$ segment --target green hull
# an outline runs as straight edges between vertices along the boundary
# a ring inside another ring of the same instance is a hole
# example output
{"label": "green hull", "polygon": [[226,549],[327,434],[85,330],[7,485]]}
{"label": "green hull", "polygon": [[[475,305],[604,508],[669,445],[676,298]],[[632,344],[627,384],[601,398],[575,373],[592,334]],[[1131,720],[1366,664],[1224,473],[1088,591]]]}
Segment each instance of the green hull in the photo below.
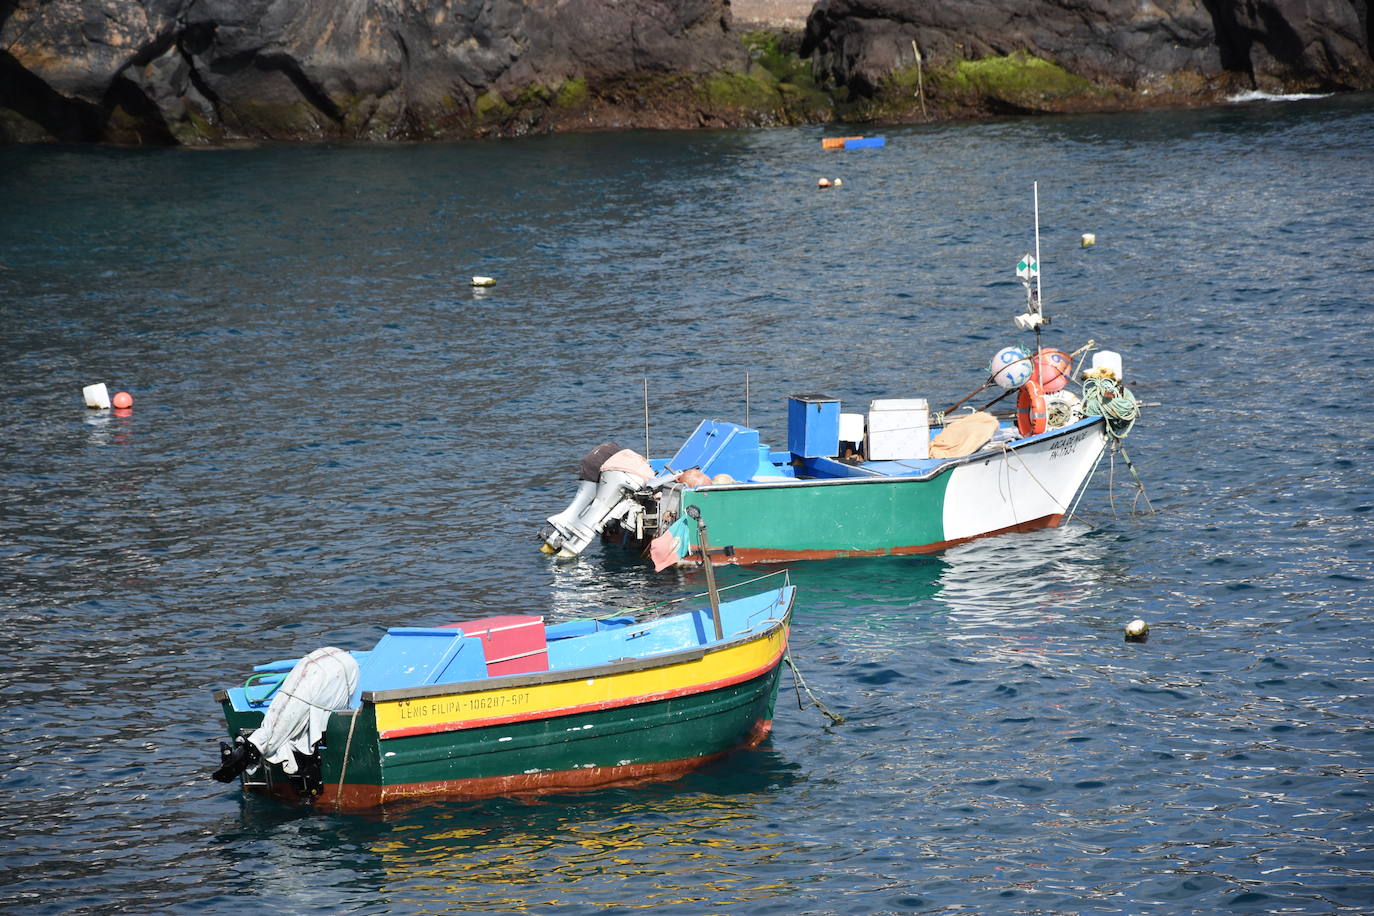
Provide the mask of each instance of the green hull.
{"label": "green hull", "polygon": [[[466,797],[562,790],[674,776],[734,749],[759,743],[770,730],[782,659],[756,678],[717,689],[647,703],[497,725],[392,738],[379,738],[373,704],[364,702],[356,717],[333,714],[319,750],[324,791],[315,804],[355,810],[413,798]],[[276,767],[265,766],[244,779],[245,788],[290,799],[299,797],[289,778]],[[223,702],[231,736],[259,726],[262,713],[236,711]]]}
{"label": "green hull", "polygon": [[[1101,418],[1094,418],[996,450],[950,461],[926,476],[868,476],[776,482],[763,481],[687,487],[675,484],[664,493],[662,507],[672,517],[681,517],[689,507],[697,507],[707,528],[714,562],[748,564],[842,557],[931,553],[977,537],[1057,526],[1068,515],[1101,457],[1106,441]],[[696,526],[687,526],[688,553],[680,562],[693,565],[701,562]]]}
{"label": "green hull", "polygon": [[[946,487],[952,475],[947,473],[927,481],[846,482],[784,485],[774,487],[683,491],[683,506],[698,506],[709,525],[709,538],[713,545],[741,545],[793,555],[888,552],[893,547],[934,544],[944,541],[943,515]],[[689,539],[695,546],[695,531],[689,531]]]}

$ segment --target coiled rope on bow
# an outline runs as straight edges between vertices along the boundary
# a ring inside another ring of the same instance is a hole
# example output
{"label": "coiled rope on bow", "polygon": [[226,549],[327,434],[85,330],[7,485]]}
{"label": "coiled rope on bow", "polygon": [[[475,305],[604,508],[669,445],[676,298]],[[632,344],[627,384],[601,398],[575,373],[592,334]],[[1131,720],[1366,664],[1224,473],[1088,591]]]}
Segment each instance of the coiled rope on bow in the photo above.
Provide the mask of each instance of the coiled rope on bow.
{"label": "coiled rope on bow", "polygon": [[[1153,512],[1142,481],[1122,441],[1129,433],[1140,414],[1140,405],[1126,387],[1107,374],[1095,375],[1090,374],[1083,381],[1083,411],[1086,416],[1100,416],[1104,418],[1107,433],[1113,440],[1113,455],[1119,450],[1136,485],[1137,491],[1137,500],[1143,500],[1147,511]],[[1115,509],[1114,496],[1111,504]],[[1109,484],[1109,494],[1113,490]]]}
{"label": "coiled rope on bow", "polygon": [[1109,377],[1088,377],[1083,379],[1083,408],[1085,416],[1100,416],[1105,419],[1108,434],[1118,440],[1124,439],[1129,433],[1140,413],[1140,407],[1133,394],[1123,385]]}

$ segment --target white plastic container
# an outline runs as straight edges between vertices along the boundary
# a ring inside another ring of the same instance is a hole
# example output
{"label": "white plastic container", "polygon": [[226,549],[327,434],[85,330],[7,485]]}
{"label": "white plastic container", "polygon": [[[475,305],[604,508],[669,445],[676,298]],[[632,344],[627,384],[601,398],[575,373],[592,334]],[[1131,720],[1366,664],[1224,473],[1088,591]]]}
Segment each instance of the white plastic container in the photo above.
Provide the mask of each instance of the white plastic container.
{"label": "white plastic container", "polygon": [[925,459],[929,457],[929,414],[927,398],[912,399],[891,399],[875,400],[870,403],[868,422],[867,455],[869,460]]}
{"label": "white plastic container", "polygon": [[1094,353],[1091,365],[1091,369],[1107,368],[1118,382],[1124,380],[1122,357],[1117,352],[1104,350]]}
{"label": "white plastic container", "polygon": [[865,419],[863,414],[842,412],[839,416],[839,440],[843,442],[862,443],[865,435]]}
{"label": "white plastic container", "polygon": [[105,382],[83,387],[83,395],[87,407],[93,409],[110,409],[111,405],[109,393]]}

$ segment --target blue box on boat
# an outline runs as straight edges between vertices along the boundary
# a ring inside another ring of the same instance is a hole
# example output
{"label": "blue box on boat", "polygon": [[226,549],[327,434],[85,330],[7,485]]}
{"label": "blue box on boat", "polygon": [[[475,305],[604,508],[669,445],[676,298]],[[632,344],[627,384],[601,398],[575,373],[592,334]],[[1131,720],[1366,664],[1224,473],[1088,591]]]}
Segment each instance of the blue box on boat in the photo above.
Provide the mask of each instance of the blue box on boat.
{"label": "blue box on boat", "polygon": [[823,394],[791,395],[788,400],[788,449],[798,457],[835,457],[839,452],[840,401]]}

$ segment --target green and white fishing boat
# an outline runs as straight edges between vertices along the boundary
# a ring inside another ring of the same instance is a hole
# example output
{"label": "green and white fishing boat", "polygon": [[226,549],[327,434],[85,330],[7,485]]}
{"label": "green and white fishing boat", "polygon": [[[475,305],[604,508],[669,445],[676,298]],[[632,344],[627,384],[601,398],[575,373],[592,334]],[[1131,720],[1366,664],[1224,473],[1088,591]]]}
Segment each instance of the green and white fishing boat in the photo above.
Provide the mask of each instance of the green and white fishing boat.
{"label": "green and white fishing boat", "polygon": [[[579,486],[573,502],[540,532],[541,550],[558,558],[575,558],[597,537],[644,551],[660,569],[675,565],[768,563],[829,558],[932,553],[975,538],[1058,526],[1069,518],[1103,456],[1130,431],[1140,408],[1124,384],[1121,357],[1112,351],[1095,351],[1093,341],[1071,354],[1041,346],[1041,328],[1048,321],[1041,308],[1037,188],[1035,254],[1024,255],[1015,268],[1027,294],[1024,311],[1014,317],[1017,328],[1034,336],[1034,345],[1005,347],[992,358],[986,383],[947,410],[933,415],[926,400],[906,397],[871,401],[864,412],[845,413],[839,400],[817,393],[789,397],[787,449],[773,450],[747,424],[705,419],[672,457],[648,459],[609,441],[583,458]],[[959,413],[956,408],[994,386],[1003,393],[982,410]],[[690,509],[699,511],[716,547],[703,550],[695,527],[684,520]],[[1017,409],[997,415],[987,409],[1014,392]]]}

